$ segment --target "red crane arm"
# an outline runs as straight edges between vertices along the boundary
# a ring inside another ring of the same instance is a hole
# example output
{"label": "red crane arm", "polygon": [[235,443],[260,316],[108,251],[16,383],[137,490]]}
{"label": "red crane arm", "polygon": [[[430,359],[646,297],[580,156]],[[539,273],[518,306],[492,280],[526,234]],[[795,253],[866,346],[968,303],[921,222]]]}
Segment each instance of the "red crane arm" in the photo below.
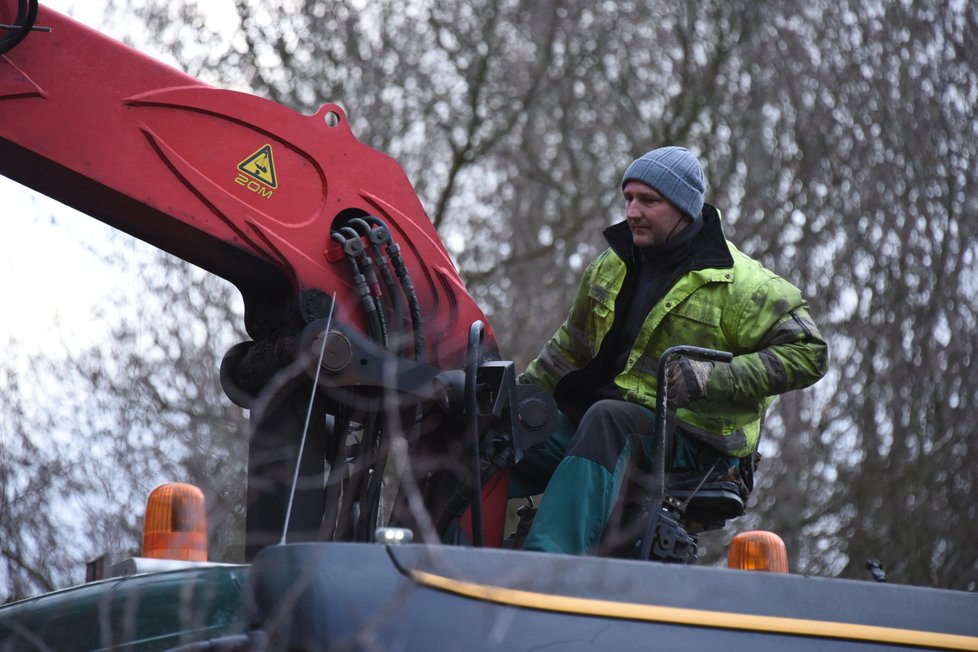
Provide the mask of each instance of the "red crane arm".
{"label": "red crane arm", "polygon": [[[426,359],[440,366],[462,366],[469,323],[486,319],[467,291],[398,162],[356,141],[341,107],[327,104],[311,117],[250,94],[214,88],[42,6],[36,24],[52,28],[50,32],[34,32],[0,58],[0,173],[231,281],[243,292],[249,312],[281,303],[281,293],[292,292],[296,298],[310,289],[337,295],[336,318],[363,329],[356,291],[339,244],[330,237],[338,217],[361,214],[379,217],[387,224],[400,247],[427,323]],[[249,334],[258,339],[268,316],[248,319]],[[13,22],[11,6],[0,7],[0,22]]]}

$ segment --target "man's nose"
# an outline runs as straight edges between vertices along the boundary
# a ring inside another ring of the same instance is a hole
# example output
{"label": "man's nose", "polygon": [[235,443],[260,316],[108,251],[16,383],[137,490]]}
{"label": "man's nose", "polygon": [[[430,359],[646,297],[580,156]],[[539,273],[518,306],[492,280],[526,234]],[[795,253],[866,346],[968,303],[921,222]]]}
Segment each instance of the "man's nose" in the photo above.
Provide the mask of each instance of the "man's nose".
{"label": "man's nose", "polygon": [[626,201],[626,210],[625,212],[626,218],[638,218],[642,216],[637,206],[637,202],[635,200]]}

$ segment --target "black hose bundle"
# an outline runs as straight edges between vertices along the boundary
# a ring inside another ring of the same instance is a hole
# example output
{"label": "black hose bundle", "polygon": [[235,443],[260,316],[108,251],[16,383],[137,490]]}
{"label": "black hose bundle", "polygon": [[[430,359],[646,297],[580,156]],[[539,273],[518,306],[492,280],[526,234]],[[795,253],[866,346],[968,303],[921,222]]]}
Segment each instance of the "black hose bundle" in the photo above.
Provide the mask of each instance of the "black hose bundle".
{"label": "black hose bundle", "polygon": [[[390,341],[391,328],[399,329],[403,318],[403,305],[406,298],[412,325],[415,361],[424,363],[424,323],[417,294],[398,245],[384,221],[375,216],[368,215],[348,219],[332,231],[332,238],[340,243],[353,270],[353,275],[367,319],[368,336],[388,348]],[[390,298],[392,318],[388,323],[385,296],[377,276],[378,271]],[[369,255],[361,237],[367,237],[374,253],[373,258]],[[395,274],[401,289],[399,293],[393,279]],[[398,354],[404,354],[403,347],[399,347]],[[393,267],[394,275],[388,265]]]}
{"label": "black hose bundle", "polygon": [[[368,337],[398,356],[406,356],[408,338],[401,333],[406,303],[411,317],[415,361],[424,361],[424,327],[418,298],[405,263],[387,225],[379,217],[364,215],[338,221],[330,235],[340,244],[349,263],[365,317]],[[362,436],[349,455],[339,454],[333,463],[341,478],[327,494],[327,503],[342,501],[342,506],[332,514],[336,520],[335,537],[343,539],[370,540],[373,535],[387,455],[383,434],[386,429],[387,414],[382,412],[361,414]],[[415,412],[415,426],[420,421],[420,405]],[[362,238],[370,243],[369,253]],[[388,309],[392,317],[388,321]]]}
{"label": "black hose bundle", "polygon": [[424,351],[424,325],[418,298],[406,266],[400,252],[400,246],[394,241],[390,230],[382,220],[375,216],[367,216],[363,218],[374,227],[372,233],[377,242],[377,247],[383,245],[406,298],[408,302],[414,338],[414,357],[417,362],[423,363],[425,358]]}

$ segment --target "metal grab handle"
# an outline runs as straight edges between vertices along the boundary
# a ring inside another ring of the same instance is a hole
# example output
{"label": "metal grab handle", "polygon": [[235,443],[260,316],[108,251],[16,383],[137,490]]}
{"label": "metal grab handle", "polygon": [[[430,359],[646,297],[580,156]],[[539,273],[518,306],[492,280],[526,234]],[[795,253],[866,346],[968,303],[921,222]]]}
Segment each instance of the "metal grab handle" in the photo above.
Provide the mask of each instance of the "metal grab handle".
{"label": "metal grab handle", "polygon": [[484,333],[484,323],[477,319],[470,325],[465,372],[464,398],[467,421],[467,438],[473,447],[472,459],[473,465],[472,495],[471,506],[472,542],[474,547],[482,547],[484,543],[483,538],[483,516],[480,443],[479,436],[479,409],[476,391],[476,383],[479,363],[481,358]]}
{"label": "metal grab handle", "polygon": [[[684,357],[699,360],[729,363],[733,360],[733,353],[687,345],[678,345],[666,349],[659,359],[657,368],[656,411],[656,444],[653,471],[656,482],[651,504],[653,510],[661,508],[661,503],[665,499],[667,442],[672,433],[666,433],[668,404],[667,371],[669,363],[675,358]],[[642,559],[648,559],[657,518],[652,513],[642,543]]]}
{"label": "metal grab handle", "polygon": [[668,365],[674,358],[685,357],[697,360],[702,360],[729,363],[733,360],[733,353],[687,345],[678,345],[666,349],[658,361],[657,374],[656,418],[657,422],[655,461],[653,465],[653,471],[658,477],[659,494],[657,498],[661,500],[665,494],[665,464],[667,435],[666,431],[668,404],[667,371]]}

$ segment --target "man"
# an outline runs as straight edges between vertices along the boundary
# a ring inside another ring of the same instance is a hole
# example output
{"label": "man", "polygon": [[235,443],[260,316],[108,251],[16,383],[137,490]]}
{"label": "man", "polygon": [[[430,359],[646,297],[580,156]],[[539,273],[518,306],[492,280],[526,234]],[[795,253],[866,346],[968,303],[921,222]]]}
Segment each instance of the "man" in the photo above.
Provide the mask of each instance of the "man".
{"label": "man", "polygon": [[728,364],[679,359],[668,367],[669,400],[676,417],[673,463],[675,468],[700,469],[715,463],[728,470],[756,450],[762,418],[774,395],[809,386],[823,376],[827,368],[827,348],[798,289],[736,249],[722,234],[719,210],[704,202],[705,178],[699,162],[683,147],[662,147],[646,154],[629,165],[622,180],[626,220],[604,230],[609,247],[588,267],[568,317],[520,379],[537,383],[553,393],[561,412],[557,431],[541,448],[530,451],[514,469],[510,495],[530,495],[547,490],[523,549],[579,554],[595,551],[620,492],[623,474],[633,453],[650,456],[655,426],[656,370],[660,354],[671,345],[689,345],[732,352],[735,358]]}

